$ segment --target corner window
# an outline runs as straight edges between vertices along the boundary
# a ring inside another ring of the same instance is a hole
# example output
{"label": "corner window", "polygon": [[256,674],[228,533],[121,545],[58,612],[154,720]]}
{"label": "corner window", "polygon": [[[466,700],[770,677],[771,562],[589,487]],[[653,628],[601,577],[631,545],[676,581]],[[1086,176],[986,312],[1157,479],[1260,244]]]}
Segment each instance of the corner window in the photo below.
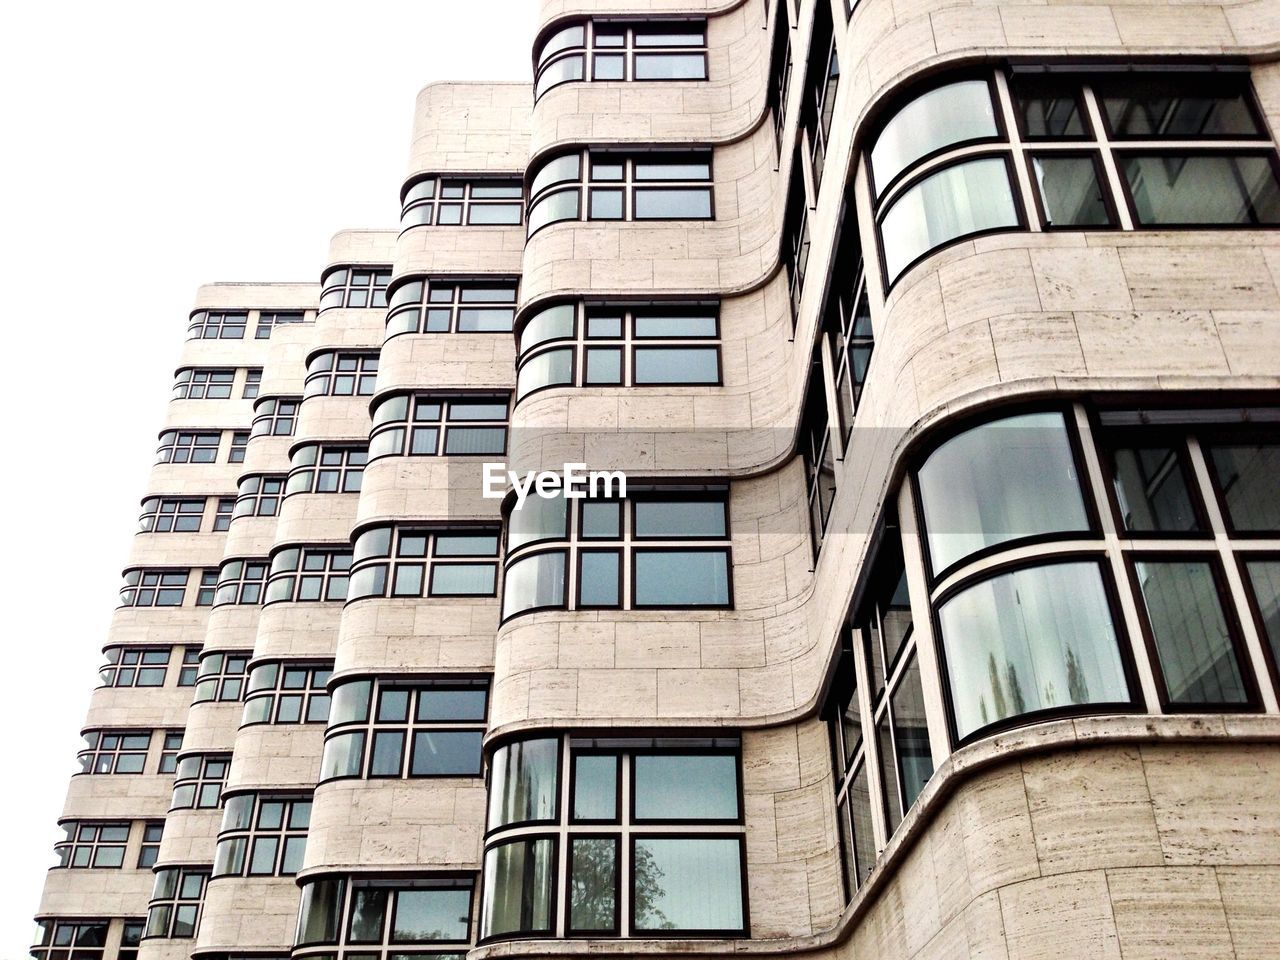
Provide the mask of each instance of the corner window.
{"label": "corner window", "polygon": [[308,362],[303,398],[318,396],[370,396],[374,392],[378,367],[378,354],[366,354],[325,352],[317,355]]}
{"label": "corner window", "polygon": [[245,677],[250,650],[231,653],[212,653],[203,655],[200,660],[194,694],[194,703],[209,702],[237,702],[243,698]]}
{"label": "corner window", "polygon": [[267,436],[293,436],[295,428],[298,406],[302,397],[263,397],[254,406],[254,417],[251,424],[250,437]]}
{"label": "corner window", "polygon": [[373,266],[338,267],[326,272],[321,281],[321,295],[318,308],[319,312],[338,307],[353,308],[386,308],[386,292],[391,276],[391,266]]}
{"label": "corner window", "polygon": [[188,331],[188,339],[243,339],[248,317],[247,311],[197,311],[191,315]]}
{"label": "corner window", "polygon": [[486,278],[482,280],[466,281],[418,276],[398,278],[392,289],[386,329],[387,339],[400,334],[433,333],[509,333],[513,326],[518,285],[517,279]]}
{"label": "corner window", "polygon": [[[663,740],[567,737],[512,742],[495,751],[490,789],[489,837],[484,863],[484,900],[481,910],[481,939],[539,936],[598,937],[746,936],[745,854],[737,738]],[[555,799],[559,783],[567,782],[569,802],[562,810]],[[520,824],[549,823],[547,832],[510,831]]]}
{"label": "corner window", "polygon": [[706,30],[704,21],[636,22],[597,20],[565,26],[552,34],[538,47],[534,94],[536,102],[547,90],[562,83],[576,81],[604,81],[707,80]]}
{"label": "corner window", "polygon": [[60,825],[65,838],[54,847],[54,851],[59,860],[58,868],[85,868],[90,869],[119,868],[123,866],[125,850],[131,827],[129,821],[117,822],[71,821]]}
{"label": "corner window", "polygon": [[373,424],[369,445],[369,460],[384,456],[499,456],[505,453],[508,427],[508,397],[504,395],[488,396],[476,394],[399,394],[380,399],[373,411]]}
{"label": "corner window", "polygon": [[179,371],[172,394],[173,400],[190,399],[226,399],[230,398],[237,371],[233,369],[225,370],[197,369],[184,369]]}
{"label": "corner window", "polygon": [[269,339],[274,329],[280,326],[301,323],[305,321],[305,312],[299,311],[259,311],[255,333],[255,339]]}
{"label": "corner window", "polygon": [[229,604],[256,605],[262,602],[262,593],[268,569],[266,558],[249,558],[224,561],[218,571],[216,591],[213,600],[213,605],[218,606]]}
{"label": "corner window", "polygon": [[198,930],[203,898],[209,875],[207,871],[184,867],[164,869],[157,872],[143,938],[194,939]]}
{"label": "corner window", "polygon": [[166,463],[180,464],[193,463],[214,463],[217,459],[221,436],[221,432],[166,431],[160,435],[160,444],[155,462],[159,464]]}
{"label": "corner window", "polygon": [[361,488],[364,468],[368,459],[368,446],[347,446],[306,444],[294,449],[290,459],[291,467],[284,490],[285,496],[301,493],[358,493]]}
{"label": "corner window", "polygon": [[186,587],[191,572],[187,569],[175,570],[126,570],[124,585],[120,593],[120,607],[177,607],[183,605]]}
{"label": "corner window", "polygon": [[405,190],[402,203],[401,229],[433,225],[441,226],[518,225],[521,221],[523,190],[519,180],[488,178],[459,179],[430,176],[413,181]]}
{"label": "corner window", "polygon": [[306,724],[327,722],[330,709],[330,697],[325,687],[332,674],[332,663],[310,664],[287,661],[273,661],[255,664],[249,674],[241,726],[264,724]]}
{"label": "corner window", "polygon": [[[303,882],[296,941],[297,947],[329,946],[329,950],[315,955],[329,960],[337,947],[339,956],[355,960],[404,960],[411,957],[451,960],[462,957],[472,939],[471,926],[473,882],[470,878],[425,876],[407,879],[384,880],[364,875],[314,880]],[[296,957],[313,955],[294,951]]]}
{"label": "corner window", "polygon": [[271,556],[264,604],[280,601],[309,602],[341,601],[346,599],[352,555],[350,550],[320,547],[288,547],[275,551]]}
{"label": "corner window", "polygon": [[114,647],[106,651],[107,664],[100,669],[101,685],[119,687],[164,687],[171,654],[171,648],[150,649],[131,647]]}
{"label": "corner window", "polygon": [[139,532],[169,533],[199,532],[202,522],[206,503],[205,499],[150,498],[142,502],[143,512],[139,519]]}
{"label": "corner window", "polygon": [[349,778],[481,777],[481,748],[487,716],[488,679],[442,677],[426,681],[357,680],[342,683],[335,687],[319,780]]}
{"label": "corner window", "polygon": [[280,501],[283,497],[287,475],[249,475],[241,479],[233,512],[233,518],[245,516],[274,517],[278,514]]}
{"label": "corner window", "polygon": [[221,794],[230,764],[231,754],[192,754],[182,758],[177,764],[171,805],[170,809],[215,809],[220,806]]}
{"label": "corner window", "polygon": [[276,796],[259,793],[243,793],[226,799],[213,863],[212,876],[294,876],[301,869],[305,852],[312,805],[310,796]]}
{"label": "corner window", "polygon": [[410,598],[433,597],[492,597],[496,595],[499,534],[497,527],[455,528],[414,528],[403,526],[380,526],[365,530],[356,538],[349,596],[351,601],[372,597]]}

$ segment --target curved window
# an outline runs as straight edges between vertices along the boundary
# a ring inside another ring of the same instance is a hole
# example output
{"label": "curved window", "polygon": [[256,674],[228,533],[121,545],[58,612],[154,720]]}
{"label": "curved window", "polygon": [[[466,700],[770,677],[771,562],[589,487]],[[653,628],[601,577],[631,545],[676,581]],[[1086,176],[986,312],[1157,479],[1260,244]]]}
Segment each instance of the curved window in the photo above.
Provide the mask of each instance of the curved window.
{"label": "curved window", "polygon": [[302,398],[298,396],[289,397],[265,397],[258,400],[254,407],[254,418],[251,424],[250,437],[267,436],[292,436],[296,425],[296,418],[298,406]]}
{"label": "curved window", "polygon": [[161,498],[149,498],[142,503],[143,512],[139,519],[139,532],[165,533],[198,532],[201,527],[206,504],[205,498],[191,499]]}
{"label": "curved window", "polygon": [[241,726],[264,723],[273,724],[326,723],[330,708],[330,697],[326,690],[326,685],[332,673],[332,663],[314,664],[276,661],[256,664],[249,674]]}
{"label": "curved window", "polygon": [[458,528],[422,528],[379,526],[362,531],[354,545],[349,600],[354,601],[369,597],[415,598],[430,597],[493,597],[496,593],[499,540],[499,530],[494,527]]}
{"label": "curved window", "polygon": [[1004,157],[985,157],[961,162],[929,175],[896,196],[883,215],[880,226],[885,263],[891,283],[911,264],[928,252],[953,240],[985,231],[1019,226],[1019,212]]}
{"label": "curved window", "polygon": [[294,876],[302,867],[312,806],[310,797],[279,797],[246,792],[226,799],[211,876]]}
{"label": "curved window", "polygon": [[504,577],[503,608],[504,616],[510,617],[518,613],[545,608],[562,608],[565,603],[565,567],[566,555],[564,551],[549,551],[526,557],[508,566]]}
{"label": "curved window", "polygon": [[368,458],[368,447],[344,447],[308,444],[298,447],[291,456],[291,468],[284,491],[285,496],[300,493],[355,493],[361,490],[363,472]]}
{"label": "curved window", "polygon": [[182,867],[158,870],[156,877],[143,938],[193,939],[198,930],[204,893],[209,877],[208,869]]}
{"label": "curved window", "polygon": [[215,594],[213,600],[213,606],[233,604],[255,605],[260,603],[268,566],[265,558],[258,559],[238,559],[226,561],[219,568]]}
{"label": "curved window", "polygon": [[377,354],[364,354],[324,352],[313,357],[307,365],[307,374],[304,386],[304,398],[316,396],[368,396],[374,393],[379,358]]}
{"label": "curved window", "polygon": [[546,837],[514,840],[487,848],[485,853],[483,873],[483,888],[485,892],[481,913],[480,937],[485,938],[523,934],[549,933],[551,929],[555,878],[555,840]]}
{"label": "curved window", "polygon": [[184,757],[177,763],[171,805],[171,809],[216,809],[220,804],[222,791],[230,765],[231,754],[193,754]]}
{"label": "curved window", "polygon": [[552,34],[538,49],[534,93],[536,101],[548,90],[564,82],[586,80],[602,81],[707,80],[706,29],[704,21],[653,22],[588,22],[565,27]]}
{"label": "curved window", "polygon": [[467,456],[502,455],[506,449],[508,410],[508,397],[465,394],[402,394],[382,398],[375,404],[369,447],[369,460],[384,456]]}
{"label": "curved window", "polygon": [[[220,446],[221,432],[166,431],[161,434],[155,463],[191,464],[216,462]],[[246,432],[245,437],[246,443],[248,437]]]}
{"label": "curved window", "polygon": [[391,276],[391,266],[373,266],[337,267],[325,273],[321,282],[322,289],[318,307],[319,311],[337,307],[356,308],[381,308],[386,306],[386,292]]}
{"label": "curved window", "polygon": [[898,110],[880,132],[870,152],[871,166],[878,197],[889,184],[911,165],[943,148],[975,141],[1000,138],[989,82],[983,78],[948,84],[925,93]]}
{"label": "curved window", "polygon": [[601,386],[717,385],[721,382],[719,324],[716,306],[701,304],[628,307],[577,303],[555,305],[533,314],[520,330],[517,381],[518,398],[544,387],[560,385]]}
{"label": "curved window", "polygon": [[930,565],[936,575],[976,552],[992,546],[1029,537],[1074,533],[1088,535],[1091,526],[1082,493],[1072,442],[1064,416],[1057,412],[1021,414],[972,428],[938,446],[917,473]]}
{"label": "curved window", "polygon": [[938,612],[957,736],[962,741],[984,728],[1021,715],[1076,706],[1127,705],[1132,699],[1102,570],[1095,560],[1026,568],[998,575],[966,587],[939,606]]}
{"label": "curved window", "polygon": [[233,519],[244,516],[274,517],[278,513],[280,501],[283,497],[286,475],[249,475],[241,479],[232,515]]}
{"label": "curved window", "polygon": [[386,338],[407,333],[506,333],[511,331],[514,319],[518,280],[497,278],[462,282],[454,280],[416,276],[398,280],[392,290],[386,328]]}
{"label": "curved window", "polygon": [[188,339],[243,339],[249,314],[245,311],[198,311],[191,315],[188,331]]}
{"label": "curved window", "polygon": [[245,675],[251,651],[240,651],[231,653],[212,653],[203,655],[200,659],[196,680],[193,702],[236,702],[241,700],[244,694]]}
{"label": "curved window", "polygon": [[296,957],[312,956],[319,960],[332,960],[335,956],[359,960],[460,960],[471,938],[473,882],[470,878],[429,875],[383,879],[376,875],[360,874],[345,878],[332,878],[303,882],[296,938],[297,947],[328,947],[322,951],[294,952]]}
{"label": "curved window", "polygon": [[164,687],[171,654],[171,648],[157,648],[115,647],[105,650],[106,663],[100,670],[101,686],[112,687]]}
{"label": "curved window", "polygon": [[487,712],[488,680],[451,677],[428,680],[355,680],[336,685],[321,765],[320,779],[371,778],[478,777],[482,775],[482,743]]}
{"label": "curved window", "polygon": [[237,371],[233,369],[196,369],[186,368],[179,371],[172,392],[172,399],[230,399]]}
{"label": "curved window", "polygon": [[346,599],[352,556],[351,550],[317,547],[287,547],[273,553],[270,562],[266,595],[263,602],[289,601],[306,602],[337,601]]}
{"label": "curved window", "polygon": [[713,218],[711,155],[709,151],[680,152],[660,151],[633,154],[610,150],[590,149],[579,153],[563,154],[540,162],[531,175],[527,233],[531,235],[545,225],[564,220],[696,220]]}
{"label": "curved window", "polygon": [[559,740],[552,738],[515,741],[498,748],[491,759],[488,810],[488,829],[493,829],[525,823],[554,821],[557,817],[558,801]]}
{"label": "curved window", "polygon": [[519,180],[480,177],[465,179],[439,179],[432,176],[414,181],[405,191],[401,217],[401,228],[429,225],[518,225],[521,219],[523,190]]}
{"label": "curved window", "polygon": [[134,570],[126,571],[124,585],[120,593],[120,607],[177,607],[183,605],[190,571],[186,569],[176,570]]}

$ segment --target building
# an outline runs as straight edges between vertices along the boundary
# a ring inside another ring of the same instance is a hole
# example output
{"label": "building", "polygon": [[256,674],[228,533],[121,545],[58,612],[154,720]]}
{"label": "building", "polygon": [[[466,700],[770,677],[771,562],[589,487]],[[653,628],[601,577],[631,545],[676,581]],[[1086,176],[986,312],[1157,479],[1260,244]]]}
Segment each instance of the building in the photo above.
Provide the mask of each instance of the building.
{"label": "building", "polygon": [[[432,84],[419,94],[399,231],[339,233],[316,285],[213,285],[200,290],[93,703],[39,917],[38,960],[489,957],[674,952],[856,959],[1280,957],[1280,250],[1280,20],[1269,0],[1066,3],[844,0],[544,0],[529,85]],[[519,476],[576,462],[628,475],[627,496],[485,498],[483,462],[503,462]]]}

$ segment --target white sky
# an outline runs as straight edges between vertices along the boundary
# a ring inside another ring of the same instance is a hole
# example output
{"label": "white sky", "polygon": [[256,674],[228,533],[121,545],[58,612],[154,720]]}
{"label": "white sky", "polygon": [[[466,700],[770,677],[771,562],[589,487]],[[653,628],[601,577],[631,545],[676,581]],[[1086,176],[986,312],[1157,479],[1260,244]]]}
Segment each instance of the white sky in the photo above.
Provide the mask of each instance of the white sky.
{"label": "white sky", "polygon": [[0,960],[24,958],[88,702],[195,290],[211,281],[318,281],[331,234],[346,227],[395,227],[407,158],[414,96],[423,85],[441,79],[528,80],[537,0],[503,0],[336,3],[329,0],[225,0],[215,3],[46,1],[7,5],[0,58],[0,267],[5,273],[4,364],[0,387],[4,424],[7,542],[0,558],[5,594],[0,716],[6,786],[0,793],[4,849],[0,867]]}

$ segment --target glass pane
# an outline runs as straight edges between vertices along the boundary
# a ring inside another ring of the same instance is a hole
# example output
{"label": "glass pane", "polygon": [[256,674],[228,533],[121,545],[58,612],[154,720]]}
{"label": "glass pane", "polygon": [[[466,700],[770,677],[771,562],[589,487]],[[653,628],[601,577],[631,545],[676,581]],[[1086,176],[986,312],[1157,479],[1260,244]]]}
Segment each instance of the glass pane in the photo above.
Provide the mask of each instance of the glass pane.
{"label": "glass pane", "polygon": [[258,837],[254,841],[252,854],[248,871],[250,875],[271,875],[274,871],[279,841],[279,837]]}
{"label": "glass pane", "polygon": [[898,766],[905,808],[909,809],[932,774],[933,767],[918,664],[913,657],[891,698],[891,705]]}
{"label": "glass pane", "polygon": [[382,776],[395,777],[400,775],[405,734],[401,731],[375,731],[373,742],[373,754],[370,765],[370,776]]}
{"label": "glass pane", "polygon": [[850,784],[848,795],[858,878],[859,884],[865,882],[875,864],[876,856],[876,848],[873,830],[869,777],[867,767],[864,762]]}
{"label": "glass pane", "polygon": [[1243,532],[1264,532],[1280,530],[1280,444],[1214,445],[1209,447],[1209,462],[1224,498],[1232,529]]}
{"label": "glass pane", "polygon": [[463,455],[502,454],[505,448],[506,427],[454,427],[447,429],[444,451],[445,455]]}
{"label": "glass pane", "polygon": [[481,721],[485,719],[487,694],[485,689],[450,690],[446,689],[427,689],[420,692],[416,715],[418,722],[437,720],[464,721]]}
{"label": "glass pane", "polygon": [[1280,664],[1280,560],[1268,559],[1247,562],[1245,566],[1265,633],[1264,637],[1269,643],[1274,663]]}
{"label": "glass pane", "polygon": [[635,533],[636,538],[719,538],[727,535],[725,504],[721,501],[637,500],[634,505]]}
{"label": "glass pane", "polygon": [[585,384],[619,384],[622,380],[622,352],[620,348],[591,348],[586,351],[586,361]]}
{"label": "glass pane", "polygon": [[1029,536],[1059,532],[1087,532],[1089,526],[1064,417],[1058,412],[1019,415],[981,425],[950,439],[932,453],[917,474],[932,570],[935,574],[982,548]]}
{"label": "glass pane", "polygon": [[355,889],[352,900],[351,916],[348,941],[358,943],[381,942],[387,904],[388,892],[385,888],[374,888]]}
{"label": "glass pane", "polygon": [[1114,134],[1119,137],[1190,139],[1201,137],[1250,137],[1261,133],[1247,104],[1243,84],[1218,81],[1192,74],[1185,76],[1170,75],[1138,78],[1131,76],[1108,78],[1095,83],[1104,113]]}
{"label": "glass pane", "polygon": [[612,838],[578,838],[572,840],[569,885],[570,889],[569,918],[570,929],[576,931],[611,931],[617,928],[617,840]]}
{"label": "glass pane", "polygon": [[1178,451],[1169,447],[1117,447],[1109,450],[1114,489],[1125,530],[1141,532],[1196,531],[1199,525]]}
{"label": "glass pane", "polygon": [[964,590],[941,606],[938,613],[959,738],[964,738],[986,725],[1032,711],[1079,704],[1127,702],[1130,698],[1116,633],[1100,570],[1095,562],[1054,564],[1000,575]]}
{"label": "glass pane", "polygon": [[321,880],[305,884],[302,889],[298,927],[297,944],[322,943],[336,942],[338,929],[338,914],[343,900],[343,882],[335,880]]}
{"label": "glass pane", "polygon": [[438,941],[465,941],[469,940],[470,903],[471,891],[467,889],[412,889],[397,891],[391,941],[397,943],[416,943]]}
{"label": "glass pane", "polygon": [[571,188],[551,193],[535,202],[528,212],[527,233],[532,234],[542,227],[555,222],[579,219],[579,189]]}
{"label": "glass pane", "polygon": [[734,755],[703,755],[642,754],[634,756],[634,815],[637,820],[735,820],[739,818],[737,760]]}
{"label": "glass pane", "polygon": [[620,551],[582,551],[580,555],[579,603],[584,606],[614,607],[620,603]]}
{"label": "glass pane", "polygon": [[541,166],[537,174],[533,178],[530,185],[530,197],[536,196],[545,188],[556,183],[579,179],[580,172],[580,156],[576,153],[559,157]]}
{"label": "glass pane", "polygon": [[554,876],[553,847],[550,838],[509,843],[486,850],[484,866],[484,903],[482,908],[481,937],[524,931],[550,931]]}
{"label": "glass pane", "polygon": [[1034,138],[1082,138],[1086,132],[1079,105],[1079,84],[1073,81],[1039,78],[1019,78],[1013,85],[1013,91],[1025,135]]}
{"label": "glass pane", "polygon": [[531,493],[517,509],[513,509],[508,520],[508,536],[507,543],[509,551],[529,543],[545,539],[565,539],[567,531],[566,499],[558,496],[544,497]]}
{"label": "glass pane", "polygon": [[680,79],[701,80],[706,78],[706,64],[703,54],[645,54],[636,54],[634,59],[636,80],[675,80]]}
{"label": "glass pane", "polygon": [[489,797],[488,824],[490,829],[524,821],[555,819],[559,753],[559,743],[555,738],[519,741],[500,747],[493,756]]}
{"label": "glass pane", "polygon": [[616,821],[618,816],[617,784],[619,759],[616,755],[583,754],[574,756],[573,779],[573,801],[572,816],[573,820]]}
{"label": "glass pane", "polygon": [[504,582],[503,601],[503,616],[508,617],[525,610],[547,607],[562,607],[565,602],[565,555],[562,551],[540,554],[520,560],[507,568]]}
{"label": "glass pane", "polygon": [[635,571],[635,591],[634,602],[636,606],[722,606],[728,604],[729,590],[728,554],[722,551],[670,550],[637,550],[634,557]]}
{"label": "glass pane", "polygon": [[1247,703],[1249,699],[1224,615],[1213,570],[1208,561],[1138,561],[1135,566],[1169,701],[1172,705],[1218,705]]}
{"label": "glass pane", "polygon": [[572,338],[575,330],[575,306],[571,304],[561,304],[543,310],[534,315],[523,327],[519,339],[519,347],[522,352],[536,345],[553,339]]}
{"label": "glass pane", "polygon": [[521,365],[517,374],[517,398],[523,397],[537,389],[550,386],[571,384],[573,380],[573,350],[569,348],[560,348],[535,355]]}
{"label": "glass pane", "polygon": [[1270,158],[1257,155],[1195,154],[1171,155],[1118,153],[1117,158],[1128,184],[1138,222],[1143,226],[1204,224],[1267,225],[1280,224],[1280,185]]}
{"label": "glass pane", "polygon": [[580,539],[601,539],[618,538],[621,534],[621,504],[616,501],[587,501],[582,504]]}
{"label": "glass pane", "polygon": [[634,355],[634,381],[636,385],[655,384],[715,384],[719,382],[719,363],[718,350],[711,347],[698,348],[638,347]]}
{"label": "glass pane", "polygon": [[736,838],[714,839],[692,838],[643,838],[634,840],[633,887],[635,926],[637,930],[736,931],[743,927],[741,842]]}
{"label": "glass pane", "polygon": [[1105,226],[1112,222],[1097,175],[1097,169],[1091,156],[1038,156],[1033,158],[1033,168],[1047,226],[1062,227]]}
{"label": "glass pane", "polygon": [[717,318],[713,315],[693,316],[637,315],[634,318],[634,329],[636,338],[662,338],[715,337],[717,333]]}
{"label": "glass pane", "polygon": [[891,283],[913,262],[930,251],[953,240],[987,230],[1019,227],[1019,217],[1005,163],[1002,158],[984,158],[959,163],[929,175],[898,196],[893,202],[881,223],[882,246],[887,270]]}
{"label": "glass pane", "polygon": [[481,745],[483,737],[483,731],[419,731],[414,734],[410,776],[477,776],[481,769]]}
{"label": "glass pane", "polygon": [[320,776],[321,780],[337,777],[360,776],[365,734],[360,732],[332,736],[326,740],[322,756]]}
{"label": "glass pane", "polygon": [[636,189],[634,199],[634,218],[638,220],[649,219],[709,219],[711,215],[711,188],[665,189],[646,187]]}
{"label": "glass pane", "polygon": [[989,88],[986,80],[969,80],[941,87],[920,96],[896,113],[877,138],[871,152],[871,162],[877,194],[896,176],[915,161],[946,146],[976,139],[994,137],[998,134]]}
{"label": "glass pane", "polygon": [[596,220],[619,220],[623,218],[624,212],[624,197],[622,189],[612,188],[608,189],[600,188],[594,188],[589,191],[589,218]]}

